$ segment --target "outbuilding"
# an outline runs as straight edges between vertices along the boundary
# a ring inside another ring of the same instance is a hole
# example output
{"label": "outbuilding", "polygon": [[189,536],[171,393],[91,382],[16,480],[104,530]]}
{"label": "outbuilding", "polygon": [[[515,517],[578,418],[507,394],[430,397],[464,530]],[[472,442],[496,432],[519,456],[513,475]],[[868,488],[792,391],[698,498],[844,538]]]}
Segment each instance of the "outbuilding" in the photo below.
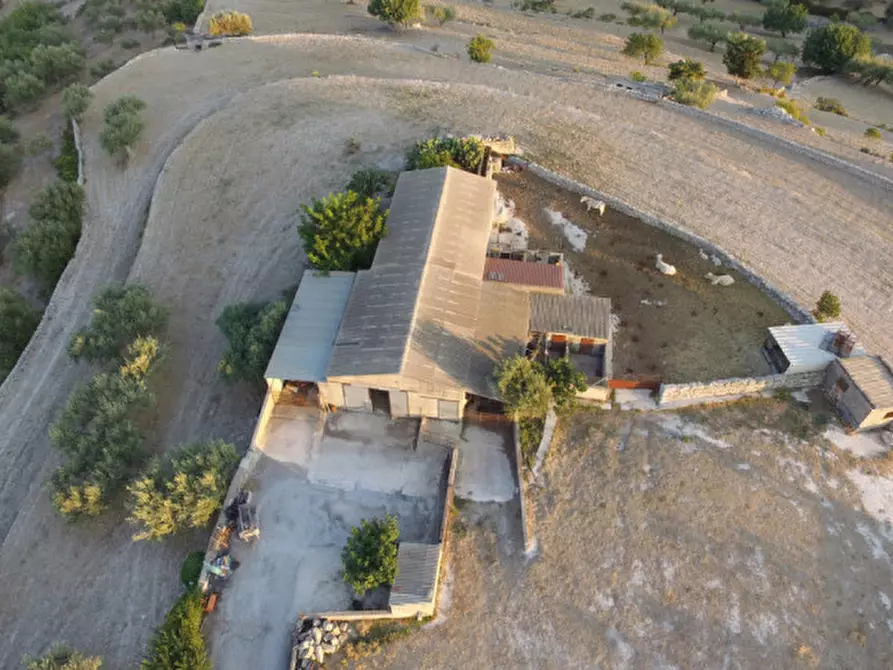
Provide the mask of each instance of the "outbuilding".
{"label": "outbuilding", "polygon": [[880,427],[893,423],[893,371],[888,363],[878,356],[860,356],[858,357],[837,359],[829,365],[825,375],[824,390],[827,397],[844,421],[852,430],[859,431]]}

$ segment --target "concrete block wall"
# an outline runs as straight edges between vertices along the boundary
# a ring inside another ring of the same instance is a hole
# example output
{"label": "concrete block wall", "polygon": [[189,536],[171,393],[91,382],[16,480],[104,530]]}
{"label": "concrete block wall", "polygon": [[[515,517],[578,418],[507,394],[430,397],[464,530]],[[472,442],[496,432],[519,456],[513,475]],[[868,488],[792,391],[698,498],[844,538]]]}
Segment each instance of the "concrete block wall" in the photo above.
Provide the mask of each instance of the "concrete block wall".
{"label": "concrete block wall", "polygon": [[677,384],[662,384],[658,394],[658,406],[681,401],[700,400],[707,402],[735,396],[755,394],[763,391],[781,388],[799,389],[815,387],[821,385],[824,375],[824,369],[819,371],[794,374],[782,374],[759,377],[734,378],[704,382]]}

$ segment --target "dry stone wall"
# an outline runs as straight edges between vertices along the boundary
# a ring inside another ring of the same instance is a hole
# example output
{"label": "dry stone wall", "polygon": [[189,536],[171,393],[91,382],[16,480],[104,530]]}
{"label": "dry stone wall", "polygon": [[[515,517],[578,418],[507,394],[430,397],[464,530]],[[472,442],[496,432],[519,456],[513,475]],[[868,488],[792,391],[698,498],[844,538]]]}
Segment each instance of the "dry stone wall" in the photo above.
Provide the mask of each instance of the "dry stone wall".
{"label": "dry stone wall", "polygon": [[781,374],[758,377],[734,378],[704,382],[677,384],[663,384],[658,393],[658,406],[676,402],[698,400],[705,402],[743,395],[749,395],[780,388],[799,389],[815,387],[821,384],[824,374],[824,369],[814,372],[791,374]]}

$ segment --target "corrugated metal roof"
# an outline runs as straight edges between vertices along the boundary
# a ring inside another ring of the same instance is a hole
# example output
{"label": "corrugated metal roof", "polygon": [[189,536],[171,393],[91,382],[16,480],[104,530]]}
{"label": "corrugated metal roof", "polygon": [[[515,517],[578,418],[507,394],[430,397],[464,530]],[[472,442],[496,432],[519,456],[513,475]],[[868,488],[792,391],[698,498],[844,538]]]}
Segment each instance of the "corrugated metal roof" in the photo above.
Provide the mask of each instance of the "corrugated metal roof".
{"label": "corrugated metal roof", "polygon": [[321,381],[325,379],[326,370],[356,275],[349,272],[333,272],[326,276],[316,274],[311,270],[306,269],[265,373],[265,378],[298,381]]}
{"label": "corrugated metal roof", "polygon": [[[772,327],[768,329],[770,333],[790,364],[786,372],[795,372],[821,370],[837,358],[835,354],[824,347],[830,337],[846,326],[841,322],[828,322],[826,323],[791,325]],[[864,353],[860,348],[855,348],[853,355]]]}
{"label": "corrugated metal roof", "polygon": [[893,370],[878,356],[860,356],[840,359],[841,364],[851,379],[875,409],[893,407]]}
{"label": "corrugated metal roof", "polygon": [[424,544],[401,542],[399,546],[397,560],[398,572],[391,590],[390,605],[410,605],[433,602],[435,595],[440,565],[440,544]]}
{"label": "corrugated metal roof", "polygon": [[530,330],[543,333],[560,333],[605,340],[611,339],[611,299],[586,296],[568,296],[531,293],[530,298]]}
{"label": "corrugated metal roof", "polygon": [[485,264],[483,279],[489,281],[495,281],[537,287],[564,288],[564,267],[557,264],[543,263],[488,257]]}

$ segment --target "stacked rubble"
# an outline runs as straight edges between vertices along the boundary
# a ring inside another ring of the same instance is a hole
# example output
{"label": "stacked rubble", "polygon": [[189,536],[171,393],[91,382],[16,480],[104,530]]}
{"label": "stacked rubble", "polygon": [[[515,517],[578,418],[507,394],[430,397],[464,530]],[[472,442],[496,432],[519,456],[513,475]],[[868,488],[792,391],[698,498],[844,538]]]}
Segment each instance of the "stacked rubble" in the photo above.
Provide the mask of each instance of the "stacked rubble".
{"label": "stacked rubble", "polygon": [[305,618],[298,622],[293,638],[293,647],[291,657],[291,670],[315,668],[322,666],[326,655],[336,653],[348,639],[349,625],[346,621],[340,623],[318,618]]}

